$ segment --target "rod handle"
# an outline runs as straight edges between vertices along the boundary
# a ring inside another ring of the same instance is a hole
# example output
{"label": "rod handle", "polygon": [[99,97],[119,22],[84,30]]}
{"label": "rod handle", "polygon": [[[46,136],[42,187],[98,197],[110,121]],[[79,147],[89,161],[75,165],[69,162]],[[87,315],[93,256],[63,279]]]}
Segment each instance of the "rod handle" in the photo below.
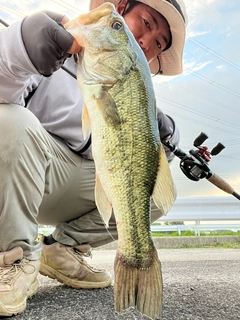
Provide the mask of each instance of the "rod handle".
{"label": "rod handle", "polygon": [[219,176],[217,174],[213,173],[208,179],[207,177],[208,181],[209,181],[216,186],[227,193],[232,195],[238,199],[239,201],[240,199],[240,195],[236,192],[234,190],[232,186],[227,182]]}

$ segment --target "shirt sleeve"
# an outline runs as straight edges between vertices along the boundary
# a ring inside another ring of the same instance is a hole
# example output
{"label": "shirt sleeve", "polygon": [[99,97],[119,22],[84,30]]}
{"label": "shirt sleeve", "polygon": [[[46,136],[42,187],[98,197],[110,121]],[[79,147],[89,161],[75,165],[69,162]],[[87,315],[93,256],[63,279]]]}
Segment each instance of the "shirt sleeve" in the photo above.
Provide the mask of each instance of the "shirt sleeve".
{"label": "shirt sleeve", "polygon": [[[174,126],[174,130],[172,134],[170,139],[168,139],[170,143],[176,146],[180,145],[179,144],[180,136],[179,130],[176,126],[174,120],[168,116],[171,120]],[[171,152],[169,148],[167,148],[164,144],[163,147],[165,151],[169,164],[171,163],[175,156],[173,152]]]}
{"label": "shirt sleeve", "polygon": [[64,16],[53,13],[40,12],[32,15],[9,26],[0,30],[0,103],[14,103],[24,106],[26,97],[38,86],[41,81],[43,76],[49,76],[62,65],[66,58],[70,56],[67,52],[73,43],[73,36],[65,30],[58,22]]}
{"label": "shirt sleeve", "polygon": [[[161,140],[169,136],[172,138],[168,139],[171,144],[178,146],[180,137],[179,131],[175,124],[174,120],[170,117],[162,112],[158,107],[157,110],[157,117],[159,132],[160,138]],[[173,152],[171,152],[164,144],[163,146],[169,163],[171,163],[175,156]]]}
{"label": "shirt sleeve", "polygon": [[13,103],[21,105],[24,105],[24,97],[27,92],[27,88],[37,84],[41,79],[30,79],[34,75],[40,75],[36,69],[29,58],[27,54],[24,46],[22,41],[21,32],[21,25],[22,21],[19,21],[6,28],[0,30],[0,103]]}

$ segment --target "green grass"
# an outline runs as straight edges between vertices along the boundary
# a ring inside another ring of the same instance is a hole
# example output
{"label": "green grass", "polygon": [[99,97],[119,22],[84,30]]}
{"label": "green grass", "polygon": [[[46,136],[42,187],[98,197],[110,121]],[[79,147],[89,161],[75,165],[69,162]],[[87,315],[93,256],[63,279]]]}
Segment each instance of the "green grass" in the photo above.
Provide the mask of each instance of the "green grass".
{"label": "green grass", "polygon": [[184,248],[182,249],[186,248],[218,248],[235,249],[240,249],[240,243],[228,243],[220,244],[222,243],[217,243],[215,244],[203,245],[189,246],[185,245],[177,248]]}
{"label": "green grass", "polygon": [[[194,231],[186,230],[188,231],[181,232],[180,236],[177,231],[175,232],[161,232],[163,233],[157,232],[152,232],[152,236],[155,237],[172,237],[191,236],[195,236],[195,232]],[[240,238],[240,231],[234,232],[235,231],[225,230],[227,231],[223,231],[205,232],[200,232],[200,236],[239,236]]]}
{"label": "green grass", "polygon": [[[195,246],[184,245],[178,248],[206,248],[223,248],[236,249],[240,249],[240,242],[238,243],[232,243],[228,242],[230,243],[218,243],[212,244],[206,245],[208,244],[200,245],[193,245]],[[181,232],[181,235],[178,234],[178,232],[161,232],[163,233],[157,232],[153,232],[152,235],[154,237],[172,237],[195,236],[195,232],[193,231],[188,230],[188,231]],[[238,236],[240,239],[240,231],[235,232],[226,230],[227,231],[222,231],[204,232],[200,232],[200,236]]]}

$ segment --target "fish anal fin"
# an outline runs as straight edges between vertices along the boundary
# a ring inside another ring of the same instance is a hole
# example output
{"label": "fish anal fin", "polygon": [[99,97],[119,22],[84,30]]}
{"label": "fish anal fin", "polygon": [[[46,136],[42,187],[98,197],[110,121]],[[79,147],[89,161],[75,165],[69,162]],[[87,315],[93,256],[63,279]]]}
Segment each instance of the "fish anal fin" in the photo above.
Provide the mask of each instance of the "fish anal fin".
{"label": "fish anal fin", "polygon": [[84,139],[86,139],[86,138],[91,132],[91,123],[87,108],[85,104],[83,104],[82,111],[82,130]]}
{"label": "fish anal fin", "polygon": [[112,206],[108,199],[100,181],[98,175],[96,175],[95,194],[95,199],[97,207],[103,220],[107,227],[108,227],[108,223],[111,217],[112,213]]}
{"label": "fish anal fin", "polygon": [[156,206],[161,210],[163,215],[166,215],[167,213],[171,208],[174,202],[175,198],[175,194],[174,185],[169,166],[163,147],[160,144],[159,161],[159,166],[158,170],[157,177],[152,195],[152,197]]}

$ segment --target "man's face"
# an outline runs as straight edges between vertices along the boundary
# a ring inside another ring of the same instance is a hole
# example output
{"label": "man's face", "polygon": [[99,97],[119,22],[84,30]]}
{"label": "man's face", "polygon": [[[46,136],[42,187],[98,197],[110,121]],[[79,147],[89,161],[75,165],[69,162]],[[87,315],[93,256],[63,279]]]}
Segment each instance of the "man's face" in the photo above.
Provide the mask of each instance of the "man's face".
{"label": "man's face", "polygon": [[[133,34],[136,40],[142,49],[146,57],[149,62],[165,49],[171,39],[171,35],[168,24],[165,18],[161,15],[155,10],[147,5],[140,3],[138,5],[133,7],[130,11],[124,14],[124,19],[130,30]],[[128,0],[123,0],[117,7],[118,13],[123,14],[122,9],[124,4]],[[127,12],[128,5],[126,9]]]}

